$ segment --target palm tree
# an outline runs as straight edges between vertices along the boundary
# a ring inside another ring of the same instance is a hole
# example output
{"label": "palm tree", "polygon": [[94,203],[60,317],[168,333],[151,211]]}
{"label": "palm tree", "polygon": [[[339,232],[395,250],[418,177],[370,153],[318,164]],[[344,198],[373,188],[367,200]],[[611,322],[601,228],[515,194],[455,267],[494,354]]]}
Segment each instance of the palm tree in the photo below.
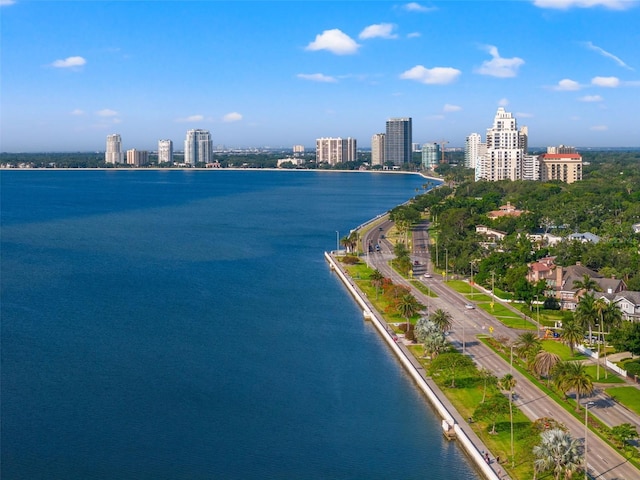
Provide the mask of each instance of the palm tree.
{"label": "palm tree", "polygon": [[496,377],[492,373],[491,371],[485,368],[481,368],[479,371],[480,378],[483,380],[483,395],[481,403],[485,403],[487,387],[489,382],[493,383],[496,381]]}
{"label": "palm tree", "polygon": [[510,415],[511,435],[511,447],[512,467],[516,466],[515,465],[514,447],[513,426],[513,395],[517,382],[516,378],[511,374],[506,374],[499,382],[500,388],[509,392],[509,411]]}
{"label": "palm tree", "polygon": [[535,333],[529,332],[525,332],[519,336],[514,344],[517,355],[526,361],[528,365],[532,362],[534,357],[541,350],[541,342]]}
{"label": "palm tree", "polygon": [[550,374],[553,369],[557,363],[561,361],[560,356],[554,353],[543,350],[537,353],[532,364],[532,368],[534,373],[539,376],[543,376],[547,378],[547,383],[548,383]]}
{"label": "palm tree", "polygon": [[384,276],[378,269],[376,269],[371,273],[369,278],[376,291],[376,300],[378,297],[378,291],[382,284],[385,277]]}
{"label": "palm tree", "polygon": [[581,343],[584,338],[584,326],[578,321],[573,319],[563,323],[563,329],[561,335],[562,342],[568,345],[571,351],[572,357],[574,353],[574,346]]}
{"label": "palm tree", "polygon": [[570,434],[560,429],[556,428],[545,431],[541,433],[541,443],[533,448],[533,453],[535,457],[534,464],[534,480],[537,478],[537,473],[552,470],[555,480],[561,480],[559,478],[570,479],[574,473],[580,469],[583,464],[583,457],[581,454],[581,443],[579,440],[572,438]]}
{"label": "palm tree", "polygon": [[449,330],[451,326],[451,322],[452,318],[451,314],[441,309],[437,309],[430,315],[430,319],[443,333]]}
{"label": "palm tree", "polygon": [[574,280],[573,284],[573,288],[577,289],[576,293],[575,295],[577,299],[581,294],[586,293],[592,291],[602,291],[597,281],[586,274],[584,274],[582,280]]}
{"label": "palm tree", "polygon": [[592,377],[587,373],[585,365],[578,361],[571,361],[567,362],[560,362],[553,368],[554,383],[566,396],[567,392],[574,391],[576,395],[576,411],[580,411],[580,397],[590,395],[594,389]]}
{"label": "palm tree", "polygon": [[596,308],[594,296],[590,294],[584,294],[578,303],[573,317],[582,325],[584,329],[588,329],[589,333],[589,340],[591,340],[593,327],[598,319],[598,312]]}
{"label": "palm tree", "polygon": [[411,293],[405,293],[400,299],[397,305],[397,308],[400,314],[406,319],[406,323],[407,327],[406,333],[409,334],[410,326],[410,318],[419,312],[423,307]]}

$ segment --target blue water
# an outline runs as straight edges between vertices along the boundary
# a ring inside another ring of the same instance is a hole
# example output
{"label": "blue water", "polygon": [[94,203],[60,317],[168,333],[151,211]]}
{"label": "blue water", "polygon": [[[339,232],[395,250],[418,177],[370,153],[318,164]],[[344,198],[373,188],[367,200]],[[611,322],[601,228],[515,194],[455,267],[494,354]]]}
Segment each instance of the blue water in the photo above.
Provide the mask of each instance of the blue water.
{"label": "blue water", "polygon": [[457,445],[443,440],[438,419],[324,261],[323,252],[336,247],[336,230],[343,236],[348,230],[410,198],[425,181],[418,176],[321,172],[214,171],[2,171],[1,176],[2,461],[2,479],[441,479],[478,477]]}

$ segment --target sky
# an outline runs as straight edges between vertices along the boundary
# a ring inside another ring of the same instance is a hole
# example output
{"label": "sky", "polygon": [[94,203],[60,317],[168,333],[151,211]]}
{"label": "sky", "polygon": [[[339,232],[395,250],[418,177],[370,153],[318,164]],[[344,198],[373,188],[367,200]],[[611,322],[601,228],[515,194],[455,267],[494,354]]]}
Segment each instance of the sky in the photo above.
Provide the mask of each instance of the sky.
{"label": "sky", "polygon": [[369,148],[372,134],[384,132],[387,118],[412,117],[414,143],[449,141],[447,147],[462,147],[467,135],[476,132],[484,137],[500,105],[515,115],[519,126],[529,126],[529,146],[566,145],[582,147],[639,147],[640,139],[640,0],[366,1],[214,1],[52,1],[0,0],[0,152],[104,151],[107,134],[121,133],[123,148],[156,150],[158,139],[173,139],[175,151],[182,150],[187,129],[209,129],[214,143],[228,148],[314,146],[319,137],[353,137],[361,148]]}

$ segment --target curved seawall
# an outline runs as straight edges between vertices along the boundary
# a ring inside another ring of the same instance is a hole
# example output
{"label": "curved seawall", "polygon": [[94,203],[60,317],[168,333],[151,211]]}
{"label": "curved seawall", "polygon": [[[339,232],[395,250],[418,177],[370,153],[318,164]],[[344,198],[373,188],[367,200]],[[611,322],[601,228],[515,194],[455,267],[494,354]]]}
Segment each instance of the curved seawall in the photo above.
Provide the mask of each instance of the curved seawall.
{"label": "curved seawall", "polygon": [[454,415],[459,416],[450,404],[446,406],[444,402],[446,401],[436,385],[428,379],[425,371],[413,356],[401,343],[397,342],[397,338],[381,318],[375,308],[367,301],[366,297],[352,281],[330,252],[325,252],[325,258],[333,271],[337,274],[361,308],[365,319],[370,320],[383,339],[430,402],[442,419],[443,433],[448,430],[454,432],[457,439],[485,477],[491,480],[498,480],[508,478],[504,475],[498,475],[487,463],[477,445],[479,441],[476,436],[476,444],[471,440],[470,435],[475,436],[472,432],[467,433],[455,419]]}

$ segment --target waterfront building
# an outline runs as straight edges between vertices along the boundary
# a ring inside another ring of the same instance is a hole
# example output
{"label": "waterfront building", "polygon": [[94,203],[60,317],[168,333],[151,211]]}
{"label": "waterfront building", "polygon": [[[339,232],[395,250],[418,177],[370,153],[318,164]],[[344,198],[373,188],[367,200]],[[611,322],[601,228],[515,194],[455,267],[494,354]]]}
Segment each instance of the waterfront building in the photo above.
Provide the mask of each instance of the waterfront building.
{"label": "waterfront building", "polygon": [[541,175],[541,181],[558,180],[567,183],[573,183],[582,180],[583,164],[581,155],[577,153],[547,153],[539,156]]}
{"label": "waterfront building", "polygon": [[119,164],[123,163],[123,155],[121,138],[120,134],[111,134],[107,136],[106,143],[105,162],[108,164]]}
{"label": "waterfront building", "polygon": [[194,166],[200,163],[206,164],[212,162],[213,146],[210,132],[208,130],[198,129],[187,130],[184,149],[184,161],[186,165]]}
{"label": "waterfront building", "polygon": [[478,164],[476,168],[476,176],[489,181],[510,180],[518,180],[522,178],[524,156],[528,142],[528,133],[527,126],[518,131],[516,120],[510,112],[506,112],[503,107],[499,107],[494,118],[493,126],[487,130],[486,139],[486,153],[478,157]]}
{"label": "waterfront building", "polygon": [[412,119],[410,118],[391,118],[387,120],[386,125],[385,148],[385,162],[391,162],[397,166],[401,166],[411,161],[412,157]]}
{"label": "waterfront building", "polygon": [[441,154],[440,149],[440,145],[435,142],[430,143],[426,143],[422,145],[422,167],[425,169],[434,170],[438,166],[440,159]]}
{"label": "waterfront building", "polygon": [[158,145],[158,164],[173,164],[173,144],[172,140],[159,140]]}
{"label": "waterfront building", "polygon": [[126,153],[126,164],[131,165],[137,167],[142,166],[148,164],[148,151],[144,151],[133,149],[129,149]]}
{"label": "waterfront building", "polygon": [[383,165],[385,162],[385,133],[377,133],[372,136],[371,143],[371,165]]}
{"label": "waterfront building", "polygon": [[349,137],[343,140],[340,136],[336,138],[328,137],[316,139],[316,160],[317,164],[323,163],[327,163],[332,166],[341,163],[356,160],[356,139]]}
{"label": "waterfront building", "polygon": [[466,168],[471,168],[475,169],[479,156],[486,154],[486,143],[483,143],[481,135],[477,133],[473,133],[466,137],[465,142],[465,157],[464,164]]}
{"label": "waterfront building", "polygon": [[294,145],[292,149],[294,156],[298,157],[296,156],[304,155],[305,151],[305,149],[304,145]]}

